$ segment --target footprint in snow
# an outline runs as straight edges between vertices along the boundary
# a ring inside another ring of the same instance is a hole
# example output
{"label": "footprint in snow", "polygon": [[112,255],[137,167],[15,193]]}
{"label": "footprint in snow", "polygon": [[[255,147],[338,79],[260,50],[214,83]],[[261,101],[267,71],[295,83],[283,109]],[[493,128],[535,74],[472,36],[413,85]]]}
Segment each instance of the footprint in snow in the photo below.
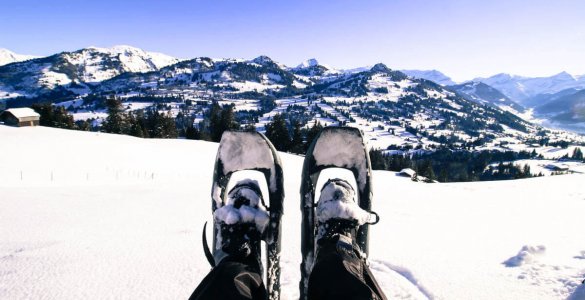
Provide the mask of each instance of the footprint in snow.
{"label": "footprint in snow", "polygon": [[400,299],[433,300],[435,297],[432,292],[427,289],[416,277],[411,271],[404,267],[394,265],[382,260],[372,260],[370,263],[370,267],[382,289],[386,293],[391,292],[394,294],[385,294],[390,299]]}

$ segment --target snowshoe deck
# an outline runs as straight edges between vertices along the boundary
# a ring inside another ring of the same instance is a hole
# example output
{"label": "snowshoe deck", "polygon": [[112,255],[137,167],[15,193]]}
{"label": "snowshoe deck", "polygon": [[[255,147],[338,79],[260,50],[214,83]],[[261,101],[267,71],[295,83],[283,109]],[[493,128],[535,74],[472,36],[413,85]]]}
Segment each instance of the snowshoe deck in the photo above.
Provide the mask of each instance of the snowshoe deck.
{"label": "snowshoe deck", "polygon": [[[280,298],[280,261],[281,217],[283,210],[284,191],[283,180],[283,171],[281,162],[277,152],[272,144],[263,134],[256,132],[228,132],[223,133],[216,157],[211,195],[213,212],[225,205],[228,193],[227,188],[231,177],[235,172],[249,170],[260,171],[264,175],[268,188],[268,194],[269,203],[263,203],[269,213],[269,222],[262,238],[266,243],[266,287],[270,300],[276,300]],[[219,230],[218,225],[214,222],[212,254],[205,254],[215,257],[222,254],[216,238]],[[259,241],[255,247],[257,247],[259,260],[261,256]]]}
{"label": "snowshoe deck", "polygon": [[[325,169],[332,168],[343,168],[351,171],[357,183],[358,205],[364,210],[369,212],[371,207],[372,191],[372,175],[370,158],[361,132],[358,128],[344,127],[326,127],[319,134],[310,146],[305,157],[303,169],[300,193],[301,199],[302,223],[301,234],[301,246],[303,259],[301,266],[300,299],[306,299],[307,295],[309,276],[314,263],[316,247],[315,242],[316,218],[315,211],[316,205],[315,192],[320,173]],[[356,240],[360,249],[364,254],[368,255],[368,224],[359,227]]]}

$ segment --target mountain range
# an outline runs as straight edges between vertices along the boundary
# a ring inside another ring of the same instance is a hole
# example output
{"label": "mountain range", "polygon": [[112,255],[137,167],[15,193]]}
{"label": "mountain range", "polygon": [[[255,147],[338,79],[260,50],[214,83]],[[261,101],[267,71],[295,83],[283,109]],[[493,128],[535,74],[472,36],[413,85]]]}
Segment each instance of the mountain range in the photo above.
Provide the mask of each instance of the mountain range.
{"label": "mountain range", "polygon": [[512,108],[515,113],[523,113],[529,108],[535,118],[545,120],[547,125],[576,131],[585,132],[585,100],[582,92],[585,88],[585,75],[577,76],[564,72],[548,77],[526,77],[502,73],[486,78],[477,78],[457,85],[449,84],[450,78],[437,71],[405,71],[409,75],[434,81],[453,89],[465,98],[487,104],[494,105],[504,109]]}
{"label": "mountain range", "polygon": [[520,105],[532,110],[535,117],[545,120],[551,126],[578,131],[585,132],[585,99],[583,96],[583,90],[585,90],[585,76],[574,76],[566,72],[561,73],[548,77],[531,78],[501,74],[484,79],[475,79],[497,89]]}
{"label": "mountain range", "polygon": [[[565,124],[582,122],[584,101],[579,93],[585,86],[585,76],[573,76],[565,72],[549,77],[533,78],[501,74],[457,84],[446,75],[436,70],[411,70],[393,71],[382,64],[349,70],[339,70],[321,64],[315,59],[309,59],[294,67],[287,67],[264,55],[251,60],[237,59],[215,59],[203,57],[181,60],[161,53],[149,52],[129,46],[116,46],[111,48],[90,47],[70,52],[62,52],[46,57],[35,57],[19,55],[6,50],[0,51],[0,56],[7,64],[0,66],[0,99],[10,98],[13,104],[19,96],[34,97],[42,96],[57,101],[93,93],[122,93],[131,91],[154,94],[185,93],[193,97],[213,96],[227,98],[257,99],[264,97],[277,98],[314,93],[347,97],[377,96],[385,92],[406,94],[414,87],[400,86],[400,80],[409,78],[434,82],[441,95],[452,92],[469,101],[517,113],[532,109],[537,117],[543,117],[558,123]],[[384,73],[391,77],[399,88],[392,86],[376,86],[376,82],[371,80],[373,73]],[[555,101],[563,101],[558,106]]]}
{"label": "mountain range", "polygon": [[577,88],[582,89],[585,85],[585,76],[574,76],[566,72],[562,72],[549,77],[536,77],[536,78],[517,76],[503,73],[486,78],[477,78],[472,81],[479,81],[487,84],[501,91],[509,97],[521,103],[524,101],[540,94],[553,94],[569,88]]}
{"label": "mountain range", "polygon": [[469,100],[494,106],[501,108],[510,108],[517,112],[524,112],[526,108],[514,101],[495,88],[479,81],[471,81],[460,84],[447,86],[451,89],[459,93],[463,97]]}

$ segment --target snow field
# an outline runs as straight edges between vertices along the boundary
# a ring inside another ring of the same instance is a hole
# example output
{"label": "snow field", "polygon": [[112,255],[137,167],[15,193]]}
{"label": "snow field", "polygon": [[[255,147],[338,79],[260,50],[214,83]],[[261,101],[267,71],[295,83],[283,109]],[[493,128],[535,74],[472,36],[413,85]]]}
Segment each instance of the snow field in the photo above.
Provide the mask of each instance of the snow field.
{"label": "snow field", "polygon": [[[204,222],[212,220],[210,198],[213,166],[218,144],[197,141],[140,139],[123,136],[62,130],[42,127],[20,128],[0,126],[0,262],[0,299],[75,299],[84,298],[107,299],[186,299],[210,269],[202,251],[201,232]],[[585,204],[584,175],[570,175],[497,182],[434,184],[414,183],[391,172],[375,171],[373,208],[381,217],[380,223],[371,227],[370,266],[388,297],[396,299],[585,299],[585,288],[580,283],[585,277],[585,248],[582,219]],[[298,299],[300,252],[300,226],[299,193],[302,156],[280,154],[284,165],[286,194],[284,210],[281,262],[282,299]],[[136,178],[126,174],[145,170],[155,174],[153,178]],[[47,175],[52,170],[57,174],[81,174],[51,181]],[[26,170],[24,180],[12,174],[20,169]],[[102,174],[86,180],[85,171]],[[523,262],[517,266],[505,264],[510,259]],[[119,170],[117,181],[113,171],[103,170]]]}
{"label": "snow field", "polygon": [[[549,176],[556,172],[562,171],[563,173],[567,172],[572,173],[585,174],[585,164],[575,161],[566,161],[546,160],[528,159],[523,160],[517,160],[512,163],[521,168],[525,165],[530,165],[530,171],[533,175],[537,175],[541,173],[545,176]],[[494,163],[489,166],[496,167],[500,164],[498,163]],[[511,162],[504,162],[505,164]]]}
{"label": "snow field", "polygon": [[[415,188],[411,185],[397,182],[398,178],[387,172],[374,172],[375,183],[385,182],[384,186],[374,185],[375,195],[386,195],[382,200],[377,196],[373,202],[380,213],[381,221],[377,226],[383,229],[386,243],[371,243],[371,256],[374,261],[381,260],[408,269],[417,281],[434,295],[433,299],[565,299],[583,280],[585,269],[585,261],[575,258],[584,247],[579,216],[585,205],[585,192],[577,186],[584,176],[576,175],[551,177],[514,181],[455,184],[420,184]],[[516,267],[506,266],[506,261],[526,249],[537,248],[541,245],[547,249]],[[377,208],[384,202],[383,208]]]}

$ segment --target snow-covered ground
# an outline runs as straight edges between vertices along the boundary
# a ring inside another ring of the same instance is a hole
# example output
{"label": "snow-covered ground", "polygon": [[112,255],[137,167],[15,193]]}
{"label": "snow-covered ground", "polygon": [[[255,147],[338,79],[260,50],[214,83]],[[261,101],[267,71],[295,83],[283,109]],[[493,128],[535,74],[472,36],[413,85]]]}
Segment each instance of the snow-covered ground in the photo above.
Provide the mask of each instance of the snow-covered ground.
{"label": "snow-covered ground", "polygon": [[[515,165],[521,168],[527,165],[530,167],[530,173],[534,175],[541,174],[545,176],[549,176],[559,172],[566,173],[574,173],[585,174],[585,164],[581,162],[577,161],[564,161],[560,160],[540,159],[520,159],[512,162]],[[489,166],[495,168],[500,164],[499,163],[494,163]],[[510,162],[503,162],[506,164]]]}
{"label": "snow-covered ground", "polygon": [[[211,220],[210,185],[217,144],[198,141],[141,139],[123,136],[44,128],[15,128],[0,125],[0,286],[0,299],[186,299],[209,270],[200,242],[203,223]],[[390,172],[378,171],[374,173],[374,209],[381,217],[380,223],[372,228],[370,261],[373,271],[389,299],[585,299],[585,238],[583,223],[585,204],[584,175],[565,175],[513,181],[441,184],[416,183]],[[298,299],[300,252],[300,230],[299,189],[302,157],[283,153],[286,194],[283,222],[282,273],[282,299]]]}

